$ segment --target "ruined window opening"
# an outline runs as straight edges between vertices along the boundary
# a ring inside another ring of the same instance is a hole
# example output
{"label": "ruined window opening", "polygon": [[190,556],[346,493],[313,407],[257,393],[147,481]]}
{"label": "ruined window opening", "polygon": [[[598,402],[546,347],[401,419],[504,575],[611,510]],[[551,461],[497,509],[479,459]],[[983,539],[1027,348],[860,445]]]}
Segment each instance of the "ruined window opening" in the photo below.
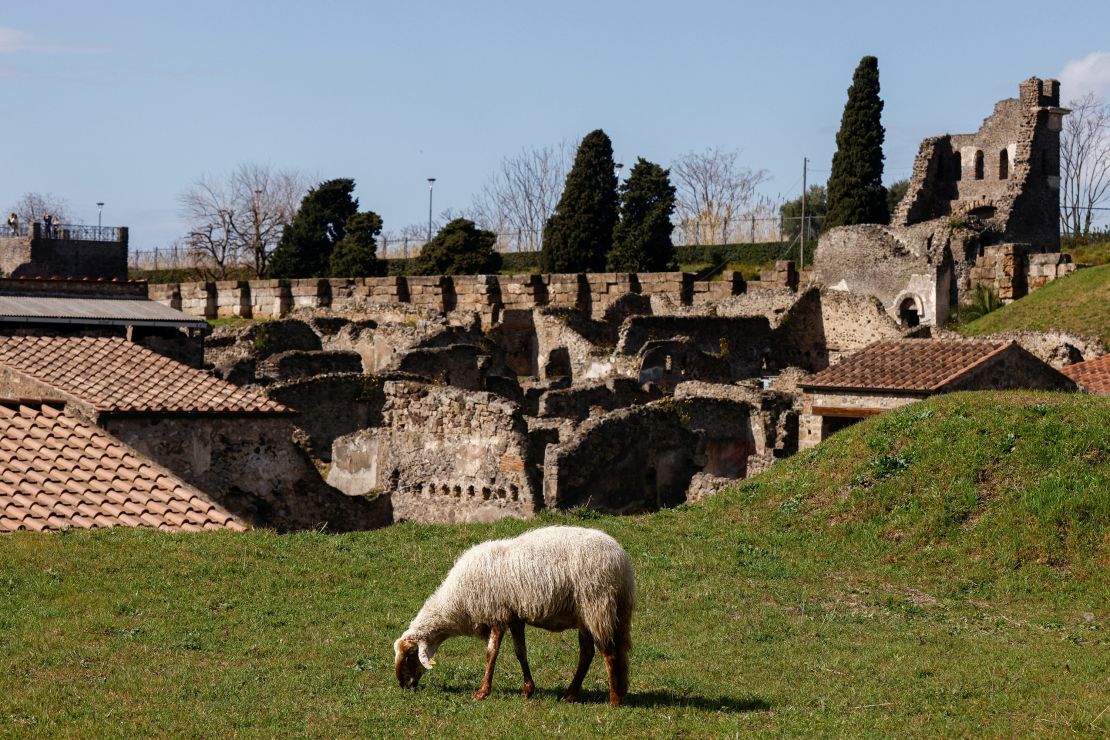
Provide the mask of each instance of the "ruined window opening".
{"label": "ruined window opening", "polygon": [[980,180],[984,179],[984,157],[982,151],[977,150],[975,153],[974,172],[974,177],[976,180]]}
{"label": "ruined window opening", "polygon": [[954,179],[958,181],[962,180],[962,154],[957,150],[954,154]]}
{"label": "ruined window opening", "polygon": [[1008,179],[1009,175],[1009,157],[1007,148],[1000,151],[999,158],[999,179],[1002,180]]}
{"label": "ruined window opening", "polygon": [[902,301],[898,312],[899,318],[903,325],[908,328],[913,328],[919,326],[920,322],[920,317],[916,300],[911,296]]}

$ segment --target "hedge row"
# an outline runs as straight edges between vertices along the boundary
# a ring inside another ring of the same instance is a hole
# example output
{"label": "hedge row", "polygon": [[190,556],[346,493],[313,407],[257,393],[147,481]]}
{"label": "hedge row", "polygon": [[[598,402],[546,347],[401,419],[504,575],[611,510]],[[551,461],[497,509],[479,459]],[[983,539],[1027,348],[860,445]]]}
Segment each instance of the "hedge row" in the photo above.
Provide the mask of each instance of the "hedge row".
{"label": "hedge row", "polygon": [[[784,259],[797,259],[797,244],[792,249],[789,243],[742,243],[722,245],[694,245],[675,247],[676,259],[681,264],[719,264],[723,262],[757,265]],[[510,252],[502,254],[502,274],[522,274],[540,271],[540,252]],[[204,280],[197,271],[186,269],[172,270],[133,270],[129,276],[133,279],[146,279],[149,283],[170,282],[187,282]],[[388,276],[406,276],[411,274],[414,258],[385,259]],[[805,264],[812,264],[816,241],[806,243]],[[250,279],[247,274],[232,279]]]}
{"label": "hedge row", "polygon": [[[751,264],[755,265],[786,259],[797,259],[797,246],[791,247],[790,243],[745,243],[721,245],[696,245],[680,246],[675,248],[677,262],[681,264],[692,264],[707,263],[716,265],[722,262]],[[540,252],[511,252],[502,254],[502,274],[513,274],[534,272],[540,270]],[[386,259],[388,275],[395,276],[410,274],[412,258]],[[812,264],[816,241],[806,243],[805,264]]]}

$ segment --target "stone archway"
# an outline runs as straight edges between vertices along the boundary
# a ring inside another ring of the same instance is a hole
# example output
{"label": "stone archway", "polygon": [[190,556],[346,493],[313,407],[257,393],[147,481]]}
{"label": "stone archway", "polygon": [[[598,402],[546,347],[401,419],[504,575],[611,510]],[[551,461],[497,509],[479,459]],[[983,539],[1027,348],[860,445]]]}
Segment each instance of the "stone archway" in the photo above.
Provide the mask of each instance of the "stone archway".
{"label": "stone archway", "polygon": [[904,294],[897,300],[897,317],[901,325],[906,328],[914,328],[921,324],[924,312],[924,307],[921,298],[915,294]]}

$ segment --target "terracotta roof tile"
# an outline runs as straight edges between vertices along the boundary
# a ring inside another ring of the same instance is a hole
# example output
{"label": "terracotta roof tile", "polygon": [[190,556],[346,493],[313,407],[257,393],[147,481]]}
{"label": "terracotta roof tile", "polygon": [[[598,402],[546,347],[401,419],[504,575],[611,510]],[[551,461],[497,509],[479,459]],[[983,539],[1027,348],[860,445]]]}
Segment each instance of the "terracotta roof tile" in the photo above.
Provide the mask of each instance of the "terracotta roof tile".
{"label": "terracotta roof tile", "polygon": [[[127,448],[95,426],[66,415],[48,403],[0,401],[0,532],[20,530],[42,531],[73,527],[147,526],[165,530],[244,529],[243,523],[205,497],[203,493]],[[32,438],[45,441],[32,452],[22,442]],[[30,455],[30,465],[20,466],[17,454]],[[72,444],[66,447],[51,443],[61,438]],[[105,438],[108,444],[88,444],[95,438]]]}
{"label": "terracotta roof tile", "polygon": [[929,392],[937,390],[1009,346],[1011,343],[1001,341],[904,339],[877,342],[845,358],[835,365],[808,378],[798,384],[804,388]]}
{"label": "terracotta roof tile", "polygon": [[1075,364],[1062,368],[1061,372],[1070,378],[1083,389],[1091,393],[1103,395],[1110,395],[1110,354],[1105,356],[1084,362]]}
{"label": "terracotta roof tile", "polygon": [[[289,409],[264,396],[214,377],[119,337],[64,337],[15,336],[0,338],[0,364],[54,389],[61,398],[74,399],[102,412],[289,413]],[[14,425],[29,429],[32,424],[28,420],[8,415]]]}

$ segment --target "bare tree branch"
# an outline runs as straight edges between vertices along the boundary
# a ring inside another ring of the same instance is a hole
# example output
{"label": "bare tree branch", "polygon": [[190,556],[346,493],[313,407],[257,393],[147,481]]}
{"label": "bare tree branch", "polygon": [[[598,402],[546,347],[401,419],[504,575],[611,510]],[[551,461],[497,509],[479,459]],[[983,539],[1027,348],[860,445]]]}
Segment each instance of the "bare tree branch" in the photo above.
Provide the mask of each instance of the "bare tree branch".
{"label": "bare tree branch", "polygon": [[686,244],[723,244],[727,242],[731,230],[737,227],[742,215],[751,208],[757,186],[768,178],[765,170],[754,171],[737,165],[738,152],[721,151],[716,147],[700,152],[690,152],[678,158],[672,165],[671,170],[677,191],[676,213]]}
{"label": "bare tree branch", "polygon": [[1065,234],[1072,237],[1089,236],[1095,219],[1095,210],[1110,199],[1110,105],[1104,103],[1091,92],[1084,97],[1068,103],[1073,112],[1065,118],[1061,136],[1061,217]]}
{"label": "bare tree branch", "polygon": [[24,194],[16,204],[10,207],[9,212],[15,212],[21,225],[29,225],[36,222],[41,222],[47,214],[52,215],[54,224],[68,224],[72,222],[68,204],[64,199],[51,193],[28,192]]}
{"label": "bare tree branch", "polygon": [[497,171],[493,173],[475,198],[469,215],[480,228],[487,229],[499,235],[498,249],[506,250],[512,242],[517,251],[537,251],[541,248],[543,228],[558,203],[578,143],[565,140],[558,144],[541,148],[523,149],[520,153],[503,159]]}
{"label": "bare tree branch", "polygon": [[203,176],[179,198],[183,214],[190,225],[190,231],[185,240],[196,260],[207,260],[222,278],[232,266],[246,265],[257,275],[264,274],[270,255],[278,243],[285,225],[291,221],[307,188],[305,178],[298,172],[274,170],[266,165],[242,163],[226,178],[218,180]]}

